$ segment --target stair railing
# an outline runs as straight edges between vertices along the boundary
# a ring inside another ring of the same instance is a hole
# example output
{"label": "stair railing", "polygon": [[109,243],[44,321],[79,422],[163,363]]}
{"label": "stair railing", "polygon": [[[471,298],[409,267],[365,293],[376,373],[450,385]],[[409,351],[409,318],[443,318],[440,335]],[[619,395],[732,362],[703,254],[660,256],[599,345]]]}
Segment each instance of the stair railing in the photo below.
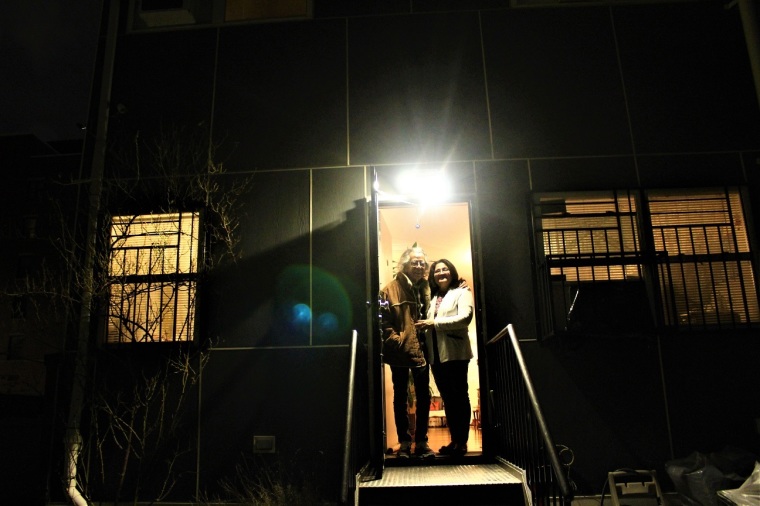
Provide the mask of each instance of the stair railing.
{"label": "stair railing", "polygon": [[354,420],[354,398],[356,387],[355,383],[356,371],[358,334],[356,330],[353,330],[351,343],[348,385],[346,414],[344,446],[343,451],[342,479],[341,488],[341,504],[347,504],[349,500],[349,490],[355,486],[353,472],[352,453],[354,436],[353,432]]}
{"label": "stair railing", "polygon": [[488,396],[489,409],[486,430],[491,430],[494,443],[495,453],[523,470],[525,474],[528,488],[532,496],[531,500],[534,505],[560,504],[569,506],[574,495],[560,461],[559,455],[546,423],[519,345],[513,326],[510,324],[487,342]]}

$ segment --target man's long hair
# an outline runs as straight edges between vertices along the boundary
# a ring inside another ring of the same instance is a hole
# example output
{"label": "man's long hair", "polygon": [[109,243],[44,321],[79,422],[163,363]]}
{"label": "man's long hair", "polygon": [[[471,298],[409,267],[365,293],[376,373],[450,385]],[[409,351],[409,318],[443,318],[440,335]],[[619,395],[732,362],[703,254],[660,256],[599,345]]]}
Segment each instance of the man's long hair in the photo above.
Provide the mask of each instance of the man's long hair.
{"label": "man's long hair", "polygon": [[427,264],[427,258],[422,248],[417,246],[413,246],[413,247],[406,249],[402,254],[399,260],[397,267],[398,272],[405,272],[410,262],[412,255],[417,256],[421,255],[425,260]]}

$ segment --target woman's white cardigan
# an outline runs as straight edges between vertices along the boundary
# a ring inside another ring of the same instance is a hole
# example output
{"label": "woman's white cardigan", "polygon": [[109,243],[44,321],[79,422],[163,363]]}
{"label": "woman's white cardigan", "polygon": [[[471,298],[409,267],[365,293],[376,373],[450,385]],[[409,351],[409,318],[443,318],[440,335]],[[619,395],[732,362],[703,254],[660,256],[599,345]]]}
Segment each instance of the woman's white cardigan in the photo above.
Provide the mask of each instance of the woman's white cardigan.
{"label": "woman's white cardigan", "polygon": [[[470,360],[473,356],[468,331],[468,327],[472,319],[474,311],[474,301],[473,296],[469,288],[456,288],[447,290],[438,308],[437,316],[435,316],[436,296],[432,297],[428,311],[427,319],[434,320],[439,358],[441,363],[453,360]],[[433,354],[432,329],[428,329],[426,333],[428,350],[431,356],[431,364],[435,361]]]}

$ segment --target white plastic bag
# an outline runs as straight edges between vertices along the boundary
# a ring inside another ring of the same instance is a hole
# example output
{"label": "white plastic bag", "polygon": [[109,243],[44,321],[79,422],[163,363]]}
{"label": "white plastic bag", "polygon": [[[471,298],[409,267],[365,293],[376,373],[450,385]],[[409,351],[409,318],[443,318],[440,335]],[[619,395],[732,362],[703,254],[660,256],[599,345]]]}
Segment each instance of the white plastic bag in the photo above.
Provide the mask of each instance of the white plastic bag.
{"label": "white plastic bag", "polygon": [[742,485],[736,489],[721,490],[717,492],[718,496],[727,503],[738,506],[756,506],[760,505],[760,462],[756,462],[752,473]]}

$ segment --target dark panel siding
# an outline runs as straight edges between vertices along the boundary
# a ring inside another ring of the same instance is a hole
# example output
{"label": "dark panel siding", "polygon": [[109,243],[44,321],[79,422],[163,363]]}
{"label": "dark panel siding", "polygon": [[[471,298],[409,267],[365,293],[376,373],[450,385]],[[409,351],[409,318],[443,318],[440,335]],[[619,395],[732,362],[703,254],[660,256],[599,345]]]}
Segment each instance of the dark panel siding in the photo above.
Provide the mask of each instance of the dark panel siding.
{"label": "dark panel siding", "polygon": [[670,457],[663,389],[658,364],[658,348],[655,339],[613,339],[587,336],[576,340],[561,339],[544,344],[524,341],[521,346],[555,443],[567,446],[575,458],[569,477],[583,490],[594,490],[600,494],[606,472],[623,468],[656,469],[663,484],[670,485],[663,465]]}
{"label": "dark panel siding", "polygon": [[741,149],[760,143],[760,112],[757,107],[738,8],[727,9],[719,2],[652,5],[646,8],[614,8],[615,27],[618,38],[636,149],[639,153],[688,152]]}
{"label": "dark panel siding", "polygon": [[607,8],[583,9],[540,9],[496,11],[483,16],[483,31],[495,156],[501,158],[626,154],[632,151],[627,123],[624,96],[617,63],[613,33]]}
{"label": "dark panel siding", "polygon": [[478,301],[485,309],[488,339],[492,337],[510,322],[518,329],[522,338],[535,337],[533,286],[531,268],[529,220],[526,215],[529,190],[528,172],[525,161],[479,163],[475,172],[478,187],[477,210],[478,225],[480,229],[480,246],[485,300]]}
{"label": "dark panel siding", "polygon": [[365,286],[366,260],[365,246],[366,226],[364,189],[365,183],[365,171],[363,167],[351,167],[339,169],[317,170],[312,172],[312,194],[313,198],[312,273],[313,292],[312,303],[312,332],[314,344],[347,344],[353,329],[364,333],[366,326]]}
{"label": "dark panel siding", "polygon": [[114,141],[125,135],[127,143],[135,131],[140,131],[143,138],[155,135],[170,127],[193,128],[209,128],[211,120],[211,109],[214,72],[214,58],[216,42],[216,33],[213,29],[175,32],[155,33],[137,36],[124,36],[120,38],[116,58],[118,62],[114,72],[112,97],[110,101],[111,115],[109,122],[109,136]]}
{"label": "dark panel siding", "polygon": [[231,151],[227,153],[228,167],[236,171],[270,168],[346,165],[346,121],[345,20],[324,21],[281,23],[222,28],[220,32],[218,75],[215,106],[215,135],[231,144]]}
{"label": "dark panel siding", "polygon": [[241,258],[211,273],[207,303],[214,308],[209,313],[209,335],[217,340],[220,347],[306,345],[310,342],[308,332],[297,322],[291,319],[293,306],[308,299],[309,231],[309,171],[287,171],[255,174],[251,181],[251,192],[244,197],[243,217],[239,228]]}
{"label": "dark panel siding", "polygon": [[349,24],[349,55],[351,162],[357,164],[419,162],[442,160],[455,160],[490,157],[486,103],[477,15],[473,13],[350,19]]}
{"label": "dark panel siding", "polygon": [[314,18],[333,17],[342,17],[397,14],[405,14],[410,12],[410,2],[407,0],[368,0],[361,2],[357,2],[350,0],[332,0],[328,1],[320,1],[314,2]]}
{"label": "dark panel siding", "polygon": [[668,187],[715,186],[738,184],[746,184],[746,179],[738,153],[719,154],[642,156],[638,160],[642,186],[649,188]]}
{"label": "dark panel siding", "polygon": [[675,455],[683,458],[695,450],[705,453],[718,451],[729,445],[758,453],[760,449],[760,435],[757,431],[756,422],[760,400],[758,385],[757,360],[760,355],[760,343],[755,336],[739,334],[734,336],[672,336],[663,340],[663,358]]}
{"label": "dark panel siding", "polygon": [[[336,497],[339,485],[346,411],[345,397],[348,379],[348,348],[284,349],[212,352],[204,373],[201,400],[202,405],[200,441],[200,476],[201,490],[211,492],[220,490],[219,479],[235,477],[235,467],[248,465],[247,478],[262,476],[255,469],[270,466],[270,471],[279,466],[292,477],[308,479],[311,485],[319,487],[327,497]],[[253,454],[253,435],[275,436],[277,454]]]}
{"label": "dark panel siding", "polygon": [[532,190],[540,192],[546,191],[573,190],[605,190],[613,188],[632,188],[638,186],[638,180],[632,157],[615,157],[585,158],[538,159],[530,161],[530,169]]}

